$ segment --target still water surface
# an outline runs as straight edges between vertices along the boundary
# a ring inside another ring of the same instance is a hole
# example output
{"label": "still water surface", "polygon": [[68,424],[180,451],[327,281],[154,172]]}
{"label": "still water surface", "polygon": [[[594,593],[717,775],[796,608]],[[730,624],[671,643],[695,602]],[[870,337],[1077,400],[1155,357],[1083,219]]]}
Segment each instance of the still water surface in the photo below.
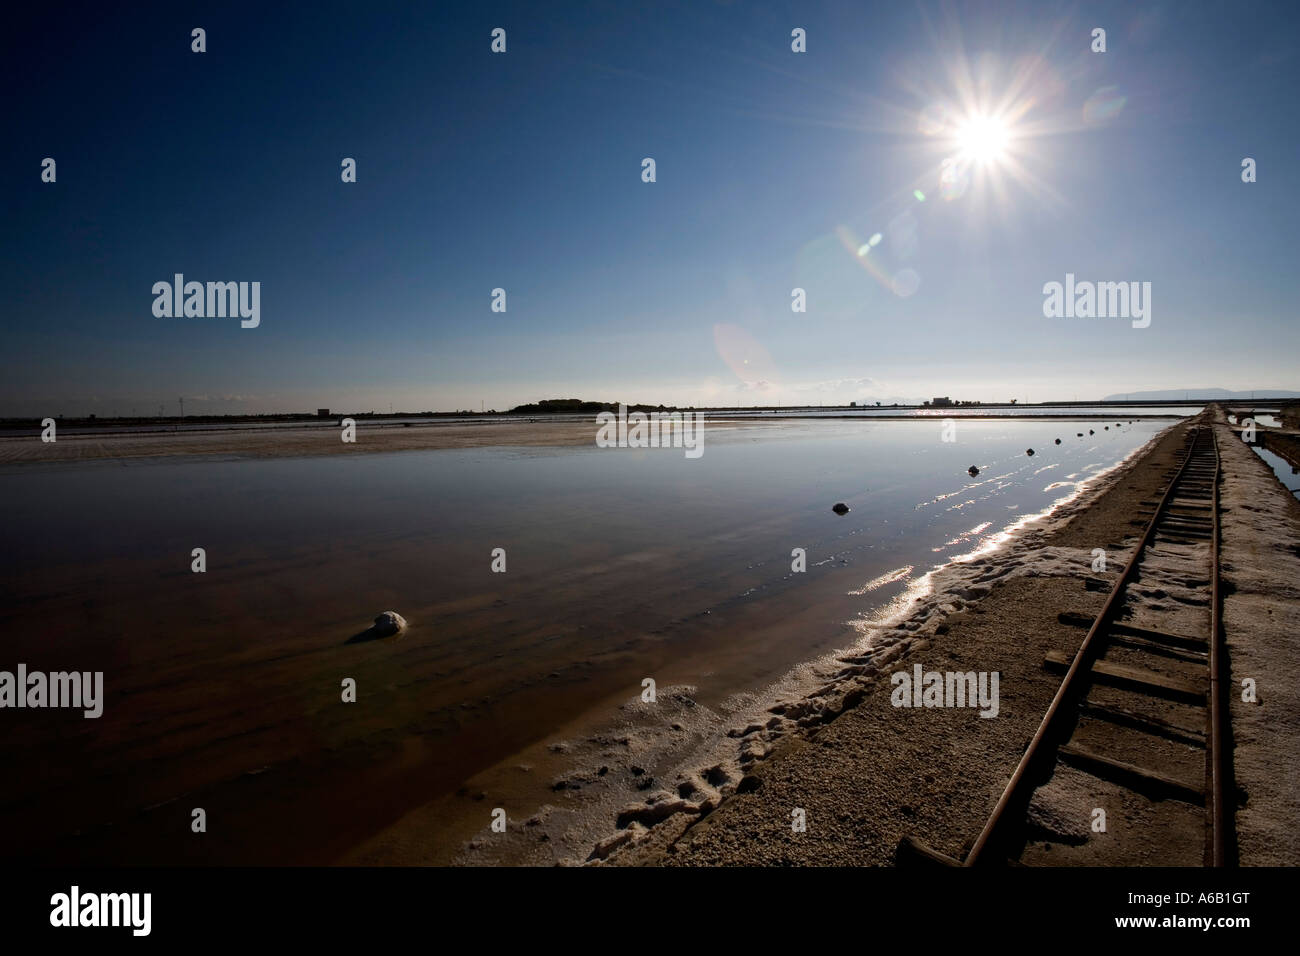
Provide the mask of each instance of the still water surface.
{"label": "still water surface", "polygon": [[[10,597],[0,614],[6,649],[0,668],[104,670],[105,717],[92,722],[64,713],[13,711],[0,755],[17,783],[0,798],[6,832],[68,833],[74,820],[88,835],[48,848],[17,840],[18,855],[131,862],[325,862],[402,814],[567,723],[634,695],[647,672],[698,686],[702,701],[766,685],[796,663],[852,641],[845,625],[938,564],[974,549],[1023,516],[1041,512],[1140,447],[1168,422],[1117,423],[959,421],[955,442],[942,442],[939,422],[791,422],[760,429],[709,425],[701,458],[687,460],[680,449],[484,448],[292,459],[87,462],[13,466],[0,470],[5,500],[0,569]],[[162,838],[200,800],[222,807],[228,823],[200,845]],[[350,641],[386,608],[406,615],[411,630],[399,641]],[[357,680],[358,703],[340,704],[342,679]],[[863,584],[900,570],[891,588],[863,592]],[[192,548],[206,549],[207,572],[191,572]],[[790,571],[795,547],[807,552],[807,573]],[[283,832],[288,819],[313,824],[302,837]],[[506,573],[490,570],[496,547],[506,550]]]}

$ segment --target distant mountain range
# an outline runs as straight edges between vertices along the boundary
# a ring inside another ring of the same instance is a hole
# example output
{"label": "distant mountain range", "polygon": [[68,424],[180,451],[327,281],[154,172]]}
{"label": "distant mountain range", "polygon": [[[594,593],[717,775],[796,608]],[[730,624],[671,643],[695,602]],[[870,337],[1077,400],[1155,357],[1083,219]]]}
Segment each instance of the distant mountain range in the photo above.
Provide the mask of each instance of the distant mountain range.
{"label": "distant mountain range", "polygon": [[1300,392],[1284,390],[1264,389],[1249,391],[1235,391],[1218,388],[1198,388],[1200,389],[1140,391],[1108,395],[1101,401],[1175,401],[1186,400],[1195,402],[1207,401],[1294,398],[1300,398]]}

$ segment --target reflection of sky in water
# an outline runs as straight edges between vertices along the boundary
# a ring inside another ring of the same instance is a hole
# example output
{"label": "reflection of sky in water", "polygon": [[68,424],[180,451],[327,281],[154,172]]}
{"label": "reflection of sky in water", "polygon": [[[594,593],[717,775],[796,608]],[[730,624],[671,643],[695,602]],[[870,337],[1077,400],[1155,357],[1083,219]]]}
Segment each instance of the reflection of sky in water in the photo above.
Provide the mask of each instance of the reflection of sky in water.
{"label": "reflection of sky in water", "polygon": [[[864,405],[855,407],[825,406],[794,406],[776,409],[775,413],[782,414],[797,411],[801,417],[868,417],[881,416],[948,417],[1005,415],[1017,417],[1041,415],[1063,416],[1068,414],[1114,416],[1114,421],[1087,425],[1100,431],[1107,423],[1114,427],[1117,422],[1126,426],[1130,417],[1138,415],[1178,416],[1185,417],[1199,413],[1203,406],[1083,406],[1068,408],[1063,406],[983,405],[919,408]],[[729,418],[756,416],[772,414],[763,410],[729,409],[714,415],[723,414]]]}
{"label": "reflection of sky in water", "polygon": [[1256,445],[1251,446],[1258,456],[1267,463],[1284,486],[1294,493],[1300,492],[1300,474],[1284,459],[1272,452]]}
{"label": "reflection of sky in water", "polygon": [[[1089,476],[1139,446],[1164,424],[1144,422],[1076,438],[1077,422],[958,422],[956,443],[940,442],[940,422],[782,424],[751,431],[716,425],[706,431],[703,458],[687,461],[681,449],[478,449],[271,460],[24,466],[8,469],[3,566],[33,570],[44,564],[88,564],[124,556],[180,555],[187,564],[191,547],[205,546],[213,570],[235,555],[274,566],[277,557],[305,549],[343,546],[365,568],[368,555],[390,546],[417,546],[427,565],[384,570],[387,576],[437,577],[448,585],[480,578],[492,547],[508,549],[511,572],[540,573],[629,554],[689,552],[695,560],[715,551],[719,561],[766,562],[787,570],[792,546],[833,551],[864,557],[873,550],[908,556],[918,565],[933,564],[936,552],[962,554],[981,533],[994,534],[1019,516],[1041,510],[1074,488],[1069,475]],[[829,510],[839,500],[853,509],[842,519]],[[646,573],[673,573],[672,565],[650,564]],[[976,480],[964,474],[971,463],[982,469]]]}

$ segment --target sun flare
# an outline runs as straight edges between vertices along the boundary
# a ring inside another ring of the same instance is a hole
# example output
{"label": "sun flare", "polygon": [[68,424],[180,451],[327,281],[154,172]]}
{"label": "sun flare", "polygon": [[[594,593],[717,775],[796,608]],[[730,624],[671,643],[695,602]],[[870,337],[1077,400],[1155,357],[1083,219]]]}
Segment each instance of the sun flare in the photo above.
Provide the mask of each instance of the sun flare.
{"label": "sun flare", "polygon": [[957,130],[957,144],[962,157],[978,163],[994,163],[1005,155],[1010,136],[1007,124],[997,118],[986,116],[973,116],[960,125]]}

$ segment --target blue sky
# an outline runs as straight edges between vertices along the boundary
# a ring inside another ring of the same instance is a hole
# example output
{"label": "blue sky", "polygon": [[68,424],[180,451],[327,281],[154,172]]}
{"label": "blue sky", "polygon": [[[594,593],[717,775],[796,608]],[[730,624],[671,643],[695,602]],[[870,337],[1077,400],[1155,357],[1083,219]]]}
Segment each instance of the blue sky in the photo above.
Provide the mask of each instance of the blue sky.
{"label": "blue sky", "polygon": [[[318,4],[291,13],[267,4],[168,5],[120,11],[45,8],[18,16],[6,38],[7,110],[0,415],[150,413],[184,395],[187,413],[240,411],[500,408],[548,397],[705,404],[797,403],[923,397],[1042,400],[1161,388],[1300,388],[1293,290],[1298,206],[1295,5],[1277,3],[736,3]],[[151,286],[179,271],[192,281],[261,281],[261,326],[247,330],[229,318],[155,318]],[[1151,326],[1135,330],[1125,318],[1045,319],[1042,286],[1069,273],[1081,280],[1151,282]],[[1018,108],[1002,158],[971,164],[964,194],[944,198],[939,165],[963,146],[950,134],[969,114],[1011,104]],[[358,183],[340,182],[342,158],[358,160]],[[1241,182],[1242,157],[1258,161],[1258,183]],[[490,53],[492,28],[507,30],[507,53]],[[207,30],[207,53],[190,52],[190,30]],[[57,183],[40,182],[42,158],[56,158]],[[1092,28],[1107,29],[1107,52],[1090,52]],[[790,51],[792,28],[807,30],[807,53]],[[657,183],[641,182],[642,158],[656,159]],[[807,313],[791,312],[792,288],[806,289]],[[493,288],[506,289],[508,312],[490,311]],[[882,235],[864,258],[850,247]]]}

